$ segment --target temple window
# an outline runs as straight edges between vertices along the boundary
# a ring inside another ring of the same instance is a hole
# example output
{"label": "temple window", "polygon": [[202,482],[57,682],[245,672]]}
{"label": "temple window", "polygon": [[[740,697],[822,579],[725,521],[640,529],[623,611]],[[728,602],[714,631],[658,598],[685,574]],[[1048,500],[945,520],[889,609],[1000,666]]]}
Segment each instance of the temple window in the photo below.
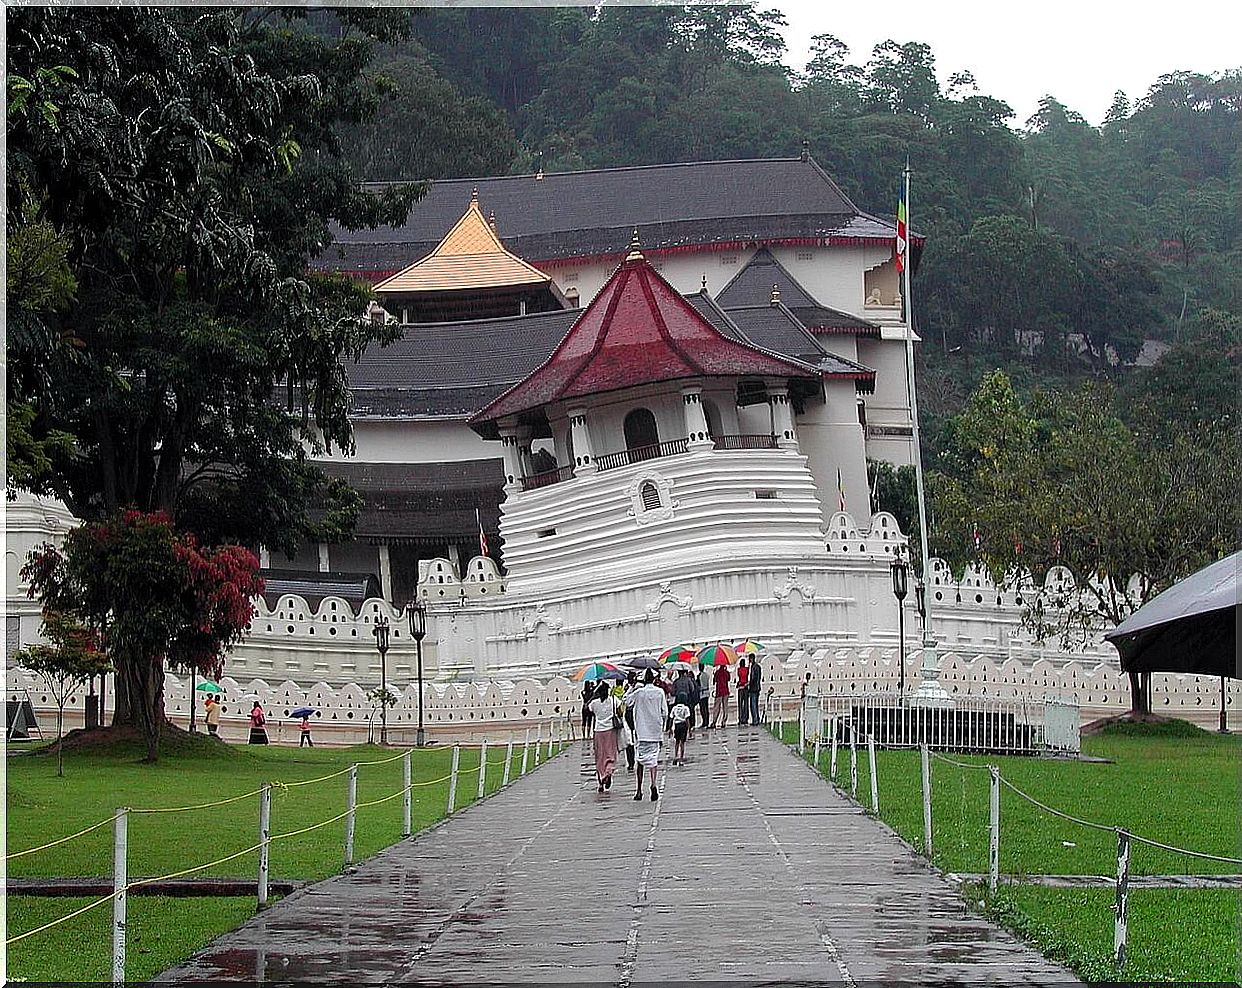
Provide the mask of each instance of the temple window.
{"label": "temple window", "polygon": [[658,489],[654,483],[650,481],[645,481],[640,488],[640,498],[642,505],[644,511],[652,511],[659,510],[662,506],[662,500]]}
{"label": "temple window", "polygon": [[658,431],[655,416],[648,408],[635,408],[626,415],[623,426],[626,446],[627,450],[635,450],[658,446],[659,440]]}

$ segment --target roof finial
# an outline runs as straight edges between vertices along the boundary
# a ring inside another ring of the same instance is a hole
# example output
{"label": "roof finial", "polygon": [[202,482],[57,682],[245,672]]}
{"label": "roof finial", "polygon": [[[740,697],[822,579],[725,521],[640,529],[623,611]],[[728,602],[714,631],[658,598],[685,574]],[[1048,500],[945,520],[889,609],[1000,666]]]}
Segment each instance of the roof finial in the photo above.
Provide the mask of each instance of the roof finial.
{"label": "roof finial", "polygon": [[497,227],[495,210],[493,209],[489,211],[488,221],[491,228],[495,233]]}
{"label": "roof finial", "polygon": [[702,274],[701,285],[701,292],[707,292],[708,288],[708,281],[705,272]]}
{"label": "roof finial", "polygon": [[472,205],[476,205],[479,201],[479,193],[477,185],[473,187],[470,200]]}
{"label": "roof finial", "polygon": [[638,227],[634,227],[632,238],[629,247],[629,252],[625,260],[630,261],[642,260],[644,257],[641,250]]}
{"label": "roof finial", "polygon": [[774,306],[780,304],[781,296],[779,285],[773,284],[770,300],[770,304]]}
{"label": "roof finial", "polygon": [[810,161],[810,150],[809,152],[810,144],[809,139],[804,138],[801,146],[802,148],[800,157],[801,161],[806,162]]}

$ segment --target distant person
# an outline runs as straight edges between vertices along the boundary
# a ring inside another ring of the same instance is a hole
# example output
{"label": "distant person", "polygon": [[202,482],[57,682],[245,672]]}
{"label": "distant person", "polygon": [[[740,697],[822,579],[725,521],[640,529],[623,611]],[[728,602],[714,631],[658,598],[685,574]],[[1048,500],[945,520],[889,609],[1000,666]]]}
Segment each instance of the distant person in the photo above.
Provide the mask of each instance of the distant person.
{"label": "distant person", "polygon": [[592,681],[587,681],[583,683],[582,696],[581,726],[584,742],[588,739],[592,725],[591,705],[594,699],[596,684]]}
{"label": "distant person", "polygon": [[711,724],[712,728],[725,727],[727,722],[730,675],[727,665],[716,666],[714,677],[714,700]]}
{"label": "distant person", "polygon": [[635,691],[630,698],[634,713],[636,741],[637,785],[634,800],[641,801],[643,797],[644,768],[649,771],[651,800],[656,801],[659,797],[657,779],[663,728],[667,710],[667,701],[665,693],[656,683],[656,671],[648,669],[644,677],[644,685]]}
{"label": "distant person", "polygon": [[310,718],[308,714],[302,716],[300,726],[300,733],[299,748],[306,746],[314,747],[311,735]]}
{"label": "distant person", "polygon": [[760,712],[761,691],[763,682],[761,666],[757,658],[752,657],[748,681],[748,699],[751,726],[758,726],[762,723]]}
{"label": "distant person", "polygon": [[594,734],[593,744],[598,790],[601,794],[611,787],[617,760],[619,729],[623,724],[622,703],[612,695],[607,681],[599,681],[594,698],[589,705]]}
{"label": "distant person", "polygon": [[213,696],[208,696],[205,701],[205,713],[207,729],[209,736],[219,738],[219,724],[221,713],[221,706],[219,700]]}
{"label": "distant person", "polygon": [[634,692],[640,688],[636,671],[629,671],[622,699],[624,711],[625,730],[623,736],[627,766],[627,771],[633,772],[635,767],[635,724],[631,698]]}
{"label": "distant person", "polygon": [[678,699],[671,710],[671,718],[673,725],[674,749],[672,765],[685,764],[685,748],[689,730],[690,722],[693,716],[690,706]]}
{"label": "distant person", "polygon": [[804,681],[800,685],[800,699],[803,706],[805,706],[806,697],[811,679],[811,672],[805,672]]}
{"label": "distant person", "polygon": [[701,664],[697,678],[698,686],[698,701],[700,717],[700,726],[704,729],[709,728],[709,706],[711,695],[711,674],[710,667],[705,664]]}
{"label": "distant person", "polygon": [[736,686],[737,694],[738,720],[739,726],[744,726],[748,724],[749,705],[748,680],[749,674],[746,659],[742,657],[739,661]]}
{"label": "distant person", "polygon": [[256,699],[249,717],[250,724],[249,745],[265,745],[269,743],[267,733],[265,729],[266,718],[260,702]]}
{"label": "distant person", "polygon": [[[689,711],[694,711],[694,699],[696,684],[695,677],[688,669],[684,669],[679,672],[678,678],[674,681],[673,696],[674,707],[678,704],[685,705]],[[670,709],[670,719],[675,728],[676,720],[672,717],[672,713]],[[687,724],[687,735],[689,728]]]}

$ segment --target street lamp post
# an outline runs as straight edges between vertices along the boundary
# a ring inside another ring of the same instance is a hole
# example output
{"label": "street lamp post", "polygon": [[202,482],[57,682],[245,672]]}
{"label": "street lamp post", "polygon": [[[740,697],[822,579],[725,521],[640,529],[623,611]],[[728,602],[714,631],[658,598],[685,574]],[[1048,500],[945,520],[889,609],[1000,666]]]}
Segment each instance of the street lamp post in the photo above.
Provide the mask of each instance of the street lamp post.
{"label": "street lamp post", "polygon": [[893,593],[898,603],[899,633],[899,694],[904,702],[905,693],[905,650],[904,627],[904,601],[908,592],[908,579],[909,567],[899,552],[894,555],[890,568]]}
{"label": "street lamp post", "polygon": [[380,695],[381,711],[381,725],[380,744],[385,747],[388,743],[386,718],[388,691],[386,685],[386,654],[389,648],[389,641],[390,627],[386,617],[380,616],[377,620],[373,630],[381,660],[381,691]]}
{"label": "street lamp post", "polygon": [[409,603],[408,607],[409,631],[416,643],[418,694],[418,715],[416,741],[417,747],[425,747],[426,743],[423,721],[423,673],[422,642],[426,633],[426,607],[420,602],[416,600]]}
{"label": "street lamp post", "polygon": [[926,614],[925,609],[925,600],[926,586],[924,582],[921,578],[916,577],[915,586],[916,605],[920,620],[920,626],[925,627]]}

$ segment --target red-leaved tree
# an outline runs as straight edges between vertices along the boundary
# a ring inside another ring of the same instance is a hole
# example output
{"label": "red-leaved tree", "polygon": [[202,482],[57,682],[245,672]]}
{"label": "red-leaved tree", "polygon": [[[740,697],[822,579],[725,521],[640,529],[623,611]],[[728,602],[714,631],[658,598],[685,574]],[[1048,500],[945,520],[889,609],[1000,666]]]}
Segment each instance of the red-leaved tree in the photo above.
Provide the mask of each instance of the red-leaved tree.
{"label": "red-leaved tree", "polygon": [[165,668],[170,665],[218,677],[228,648],[243,636],[254,615],[253,600],[264,591],[257,556],[236,544],[203,548],[192,534],[178,532],[166,513],[129,510],[98,524],[84,525],[70,532],[59,548],[47,542],[32,552],[22,573],[45,609],[65,613],[96,630],[117,671],[115,724],[133,724],[146,738],[148,762],[158,758],[160,732],[165,722],[163,691]]}

